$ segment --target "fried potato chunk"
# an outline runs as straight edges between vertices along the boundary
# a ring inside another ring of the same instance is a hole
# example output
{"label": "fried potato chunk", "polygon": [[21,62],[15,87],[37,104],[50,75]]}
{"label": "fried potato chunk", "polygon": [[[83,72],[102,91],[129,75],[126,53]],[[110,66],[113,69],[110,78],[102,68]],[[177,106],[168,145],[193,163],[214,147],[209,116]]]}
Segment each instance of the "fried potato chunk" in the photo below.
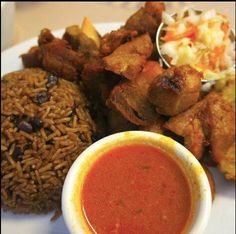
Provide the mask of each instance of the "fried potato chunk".
{"label": "fried potato chunk", "polygon": [[171,67],[155,78],[149,90],[148,97],[150,102],[155,106],[158,113],[168,116],[174,116],[184,111],[197,102],[200,94],[201,82],[202,74],[188,65],[184,65],[179,67]]}
{"label": "fried potato chunk", "polygon": [[103,58],[104,63],[105,65],[105,69],[113,72],[119,75],[121,75],[125,77],[130,80],[134,79],[142,70],[147,58],[151,55],[153,47],[153,45],[151,41],[151,39],[148,34],[144,34],[144,35],[138,37],[129,42],[126,43],[120,46],[111,54]]}
{"label": "fried potato chunk", "polygon": [[202,100],[186,111],[168,120],[164,125],[165,128],[172,131],[178,135],[183,136],[185,141],[184,144],[195,156],[198,160],[202,157],[205,147],[209,145],[212,159],[216,162],[219,169],[225,176],[226,179],[235,179],[235,113],[232,105],[225,100],[222,95],[212,92]]}

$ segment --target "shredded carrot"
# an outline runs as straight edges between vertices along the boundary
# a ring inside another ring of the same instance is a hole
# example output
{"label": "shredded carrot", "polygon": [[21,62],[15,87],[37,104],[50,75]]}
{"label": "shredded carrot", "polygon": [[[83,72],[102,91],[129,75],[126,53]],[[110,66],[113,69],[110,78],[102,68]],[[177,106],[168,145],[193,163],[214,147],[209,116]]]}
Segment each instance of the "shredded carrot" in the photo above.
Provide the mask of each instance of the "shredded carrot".
{"label": "shredded carrot", "polygon": [[187,26],[187,30],[185,32],[178,34],[173,33],[172,31],[168,31],[165,36],[161,38],[162,40],[167,42],[168,41],[173,41],[181,39],[186,37],[192,39],[190,40],[195,40],[196,38],[197,31],[197,27],[194,25],[190,23],[188,23]]}

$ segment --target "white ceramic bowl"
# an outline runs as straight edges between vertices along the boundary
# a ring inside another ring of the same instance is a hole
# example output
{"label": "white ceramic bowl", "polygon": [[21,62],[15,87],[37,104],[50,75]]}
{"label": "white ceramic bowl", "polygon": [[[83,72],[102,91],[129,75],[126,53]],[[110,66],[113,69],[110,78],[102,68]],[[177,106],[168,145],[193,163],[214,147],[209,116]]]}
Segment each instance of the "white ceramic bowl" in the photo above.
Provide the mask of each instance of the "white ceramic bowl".
{"label": "white ceramic bowl", "polygon": [[131,131],[127,132],[124,132],[111,135],[98,141],[86,149],[74,162],[67,175],[64,183],[62,195],[62,210],[65,221],[71,233],[87,234],[92,233],[84,215],[82,206],[80,202],[81,194],[84,180],[88,172],[95,161],[107,151],[117,146],[126,145],[130,143],[140,143],[149,144],[163,149],[168,152],[180,162],[182,168],[186,174],[189,181],[192,193],[193,205],[193,215],[187,233],[196,234],[203,233],[208,221],[212,203],[210,186],[206,174],[198,161],[185,147],[168,137],[159,134],[143,131]]}
{"label": "white ceramic bowl", "polygon": [[1,51],[13,45],[14,27],[14,19],[15,7],[15,3],[13,2],[1,2]]}

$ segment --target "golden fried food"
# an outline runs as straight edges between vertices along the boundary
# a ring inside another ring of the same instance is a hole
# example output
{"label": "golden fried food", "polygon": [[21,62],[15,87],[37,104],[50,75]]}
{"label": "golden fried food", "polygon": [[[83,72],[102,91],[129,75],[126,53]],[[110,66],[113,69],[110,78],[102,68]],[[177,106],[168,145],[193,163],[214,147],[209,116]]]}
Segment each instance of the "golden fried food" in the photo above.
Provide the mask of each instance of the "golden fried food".
{"label": "golden fried food", "polygon": [[210,142],[213,160],[218,164],[220,171],[224,173],[227,179],[235,179],[235,113],[231,105],[222,98],[223,97],[219,95],[215,97],[211,97],[208,101],[208,114],[210,129]]}
{"label": "golden fried food", "polygon": [[132,123],[137,125],[146,126],[150,124],[150,123],[154,123],[157,118],[158,114],[155,111],[154,107],[150,104],[145,96],[139,91],[139,87],[138,87],[134,84],[128,81],[127,81],[114,87],[107,101],[107,105],[112,108],[116,109],[119,112],[128,120]]}
{"label": "golden fried food", "polygon": [[107,101],[108,106],[113,108],[122,114],[124,118],[128,120],[132,123],[141,126],[145,126],[162,125],[159,120],[159,116],[156,112],[152,104],[148,101],[147,97],[147,93],[150,85],[154,78],[162,72],[162,68],[160,66],[158,62],[152,61],[148,61],[144,66],[142,71],[135,79],[131,81],[127,81],[121,84],[115,86],[110,95]]}
{"label": "golden fried food", "polygon": [[[73,81],[77,79],[81,71],[81,67],[85,62],[85,57],[82,52],[78,52],[73,50],[66,40],[55,38],[48,29],[43,29],[40,34],[38,42],[40,46],[31,48],[28,53],[21,56],[25,67],[33,67],[37,66],[43,68],[45,70],[71,81]],[[32,62],[29,60],[32,59]]]}
{"label": "golden fried food", "polygon": [[233,74],[230,74],[224,79],[219,80],[215,82],[214,89],[217,93],[218,92],[222,93],[224,99],[230,103],[231,103],[235,110],[235,74],[231,73]]}
{"label": "golden fried food", "polygon": [[130,41],[136,37],[137,37],[138,34],[136,30],[130,30],[123,28],[120,29],[112,31],[111,32],[106,34],[102,37],[101,42],[100,52],[101,52],[103,56],[106,56],[110,54],[121,45],[125,43]]}
{"label": "golden fried food", "polygon": [[103,58],[104,63],[105,65],[105,69],[113,72],[119,75],[121,75],[131,80],[135,78],[142,70],[145,63],[147,59],[151,54],[152,53],[153,45],[150,37],[148,34],[144,34],[144,35],[137,37],[131,41],[124,44],[120,46],[111,54]]}
{"label": "golden fried food", "polygon": [[125,28],[128,29],[133,30],[137,30],[139,34],[149,33],[150,36],[153,40],[154,42],[155,38],[157,29],[161,23],[162,13],[165,9],[165,7],[164,3],[158,2],[147,2],[144,7],[142,7],[128,19],[125,25]]}
{"label": "golden fried food", "polygon": [[212,159],[216,162],[218,167],[224,174],[226,179],[235,179],[235,153],[234,149],[235,139],[235,113],[232,105],[225,100],[221,94],[211,92],[202,100],[186,111],[172,118],[165,123],[164,127],[185,138],[184,144],[195,156],[198,160],[202,157],[205,147],[209,145]]}
{"label": "golden fried food", "polygon": [[150,102],[155,106],[158,113],[168,116],[174,116],[186,110],[191,106],[196,103],[199,97],[200,92],[201,84],[202,73],[199,72],[188,65],[184,65],[179,67],[171,67],[155,78],[149,90],[148,97]]}

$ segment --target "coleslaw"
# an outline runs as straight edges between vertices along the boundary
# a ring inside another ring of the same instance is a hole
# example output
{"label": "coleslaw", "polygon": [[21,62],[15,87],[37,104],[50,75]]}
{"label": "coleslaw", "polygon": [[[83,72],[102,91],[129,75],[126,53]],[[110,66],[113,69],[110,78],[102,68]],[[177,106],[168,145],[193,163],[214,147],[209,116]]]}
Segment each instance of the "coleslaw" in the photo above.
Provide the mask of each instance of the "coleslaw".
{"label": "coleslaw", "polygon": [[173,17],[164,12],[163,15],[163,21],[166,26],[161,30],[165,30],[165,35],[159,39],[163,42],[160,46],[161,53],[168,58],[171,65],[179,66],[184,64],[188,64],[204,74],[204,79],[209,80],[213,80],[225,78],[229,74],[235,73],[234,64],[235,66],[235,39],[232,41],[230,37],[230,25],[228,19],[222,14],[218,13],[214,10],[210,10],[205,12],[199,12],[192,9],[185,9]]}

